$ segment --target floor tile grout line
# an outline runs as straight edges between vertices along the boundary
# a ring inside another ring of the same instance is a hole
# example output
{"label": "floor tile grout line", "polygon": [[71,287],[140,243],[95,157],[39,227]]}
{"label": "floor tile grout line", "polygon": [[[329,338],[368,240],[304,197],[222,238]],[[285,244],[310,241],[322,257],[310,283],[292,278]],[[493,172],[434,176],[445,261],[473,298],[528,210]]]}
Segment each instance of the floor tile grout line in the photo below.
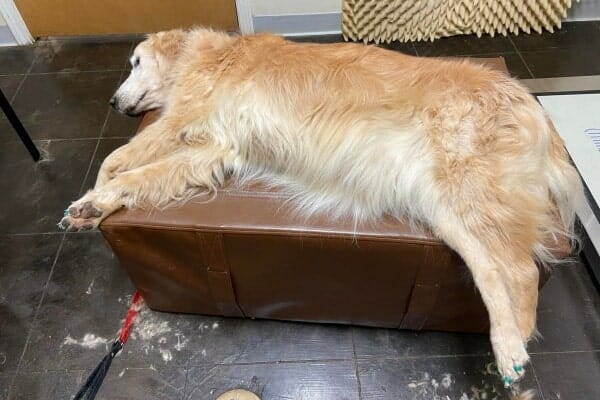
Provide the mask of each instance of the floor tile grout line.
{"label": "floor tile grout line", "polygon": [[432,355],[418,355],[396,356],[387,356],[383,355],[375,356],[357,356],[358,361],[385,360],[395,361],[408,360],[417,360],[434,359],[457,358],[481,358],[490,357],[492,353],[482,353],[480,354],[454,354]]}
{"label": "floor tile grout line", "polygon": [[62,141],[83,141],[88,140],[109,139],[129,139],[132,137],[130,136],[97,136],[95,137],[66,138],[56,138],[40,139],[36,139],[32,141],[37,142],[53,141],[55,142]]}
{"label": "floor tile grout line", "polygon": [[[122,82],[126,68],[129,62],[129,59],[134,48],[135,41],[131,41],[128,52],[123,67],[118,83],[119,88],[122,83]],[[111,110],[109,106],[109,108],[107,118],[100,132],[100,139],[101,139],[105,138],[105,134],[107,123],[108,125],[108,119],[110,118]]]}
{"label": "floor tile grout line", "polygon": [[[191,368],[209,364],[228,366],[233,365],[243,365],[266,364],[296,364],[322,362],[342,362],[353,361],[356,358],[351,358],[312,359],[290,360],[254,361],[256,362],[242,362],[222,363],[216,362],[212,363],[208,362],[196,364],[197,363],[191,363],[187,366]],[[452,358],[470,357],[474,358],[477,357],[481,358],[486,357],[490,357],[490,353],[486,353],[484,354],[452,354],[446,355],[404,356],[356,356],[357,361],[386,360],[404,360],[427,359]]]}
{"label": "floor tile grout line", "polygon": [[297,364],[324,363],[329,363],[352,362],[354,358],[333,358],[329,359],[313,359],[291,360],[274,360],[264,361],[242,362],[233,362],[229,363],[217,362],[189,363],[188,368],[195,368],[204,366],[208,365],[221,366],[238,366],[261,365],[268,365],[275,364],[273,365],[292,364],[290,365]]}
{"label": "floor tile grout line", "polygon": [[[180,365],[171,367],[159,368],[161,370],[174,370],[179,369],[190,370],[193,368],[197,368],[207,366],[231,367],[240,366],[267,365],[294,365],[303,364],[326,363],[333,363],[352,362],[354,359],[346,358],[342,358],[338,359],[310,359],[306,360],[268,361],[247,362],[241,363],[230,363],[208,362],[196,364],[184,365]],[[33,369],[21,370],[21,372],[34,373],[57,372],[74,372],[81,371],[85,372],[91,370],[88,368],[67,368],[51,369],[47,368],[41,369]],[[140,366],[124,366],[123,369],[134,370],[152,370],[152,367]]]}
{"label": "floor tile grout line", "polygon": [[590,349],[588,350],[573,350],[559,351],[533,352],[529,352],[530,355],[539,355],[570,354],[592,353],[600,353],[600,349]]}
{"label": "floor tile grout line", "polygon": [[[48,142],[54,142],[75,141],[83,141],[103,139],[109,140],[116,139],[114,140],[131,139],[133,136],[97,136],[95,137],[90,137],[68,138],[50,138],[32,139],[33,142],[37,144],[42,144]],[[17,139],[11,140],[6,141],[0,143],[1,144],[22,143]]]}
{"label": "floor tile grout line", "polygon": [[[110,107],[108,107],[105,119],[100,130],[96,145],[92,154],[89,165],[83,180],[79,189],[78,196],[81,196],[84,190],[84,186],[88,180],[99,146],[101,141],[104,137],[104,133],[110,117],[111,111]],[[124,65],[124,69],[120,69],[121,73],[119,78],[117,84],[120,85],[123,78],[124,72],[126,71],[125,67],[127,66],[128,59],[134,44],[133,40],[130,45],[127,58]]]}
{"label": "floor tile grout line", "polygon": [[83,37],[78,35],[60,36],[43,36],[30,45],[32,47],[41,47],[50,45],[57,42],[62,42],[66,44],[83,44],[81,45],[90,44],[104,44],[111,45],[137,41],[142,40],[146,37],[146,34],[112,34],[84,35]]}
{"label": "floor tile grout line", "polygon": [[17,87],[14,94],[10,98],[9,102],[12,106],[17,95],[20,91],[26,79],[30,73],[33,68],[33,66],[35,62],[35,58],[33,58],[28,68],[24,74]]}
{"label": "floor tile grout line", "polygon": [[520,51],[510,36],[509,34],[508,38],[510,42],[515,50],[517,54],[525,66],[532,79],[535,79],[535,77]]}
{"label": "floor tile grout line", "polygon": [[[352,358],[309,359],[289,360],[276,360],[243,362],[230,362],[232,363],[215,362],[191,363],[181,366],[165,368],[167,369],[190,369],[208,365],[219,366],[238,366],[261,365],[301,364],[320,363],[328,363],[351,362],[355,360],[353,356]],[[469,357],[490,357],[490,354],[458,354],[454,355],[436,355],[414,356],[395,357],[379,356],[356,356],[356,361],[371,361],[375,360],[386,361],[416,360],[423,359],[454,358]],[[52,372],[79,371],[89,371],[85,368],[68,368],[50,369],[47,368],[39,370],[34,369],[25,371],[35,373]],[[126,369],[133,369],[146,370],[152,368],[141,366],[127,366]],[[595,353],[600,352],[599,350],[568,352],[565,354],[580,353]],[[534,355],[547,354],[558,354],[556,353],[529,353]],[[70,233],[64,233],[65,236]]]}
{"label": "floor tile grout line", "polygon": [[[98,138],[90,159],[87,169],[77,194],[77,197],[81,197],[83,191],[92,167],[101,139],[99,138]],[[108,114],[105,120],[105,124],[108,118]]]}
{"label": "floor tile grout line", "polygon": [[9,102],[11,105],[11,107],[14,103],[14,101],[22,86],[27,77],[27,74],[24,74],[20,80],[18,86],[17,84],[17,88],[14,93],[9,100]]}
{"label": "floor tile grout line", "polygon": [[[90,368],[75,367],[77,368],[60,368],[56,369],[48,368],[37,370],[28,370],[25,372],[32,373],[48,373],[46,372],[57,373],[79,372],[83,373],[90,372],[94,369]],[[132,366],[123,366],[122,369],[135,371],[136,370],[144,371],[149,370],[157,370],[157,367],[151,366],[142,367]],[[165,367],[159,366],[158,370],[163,371],[168,371],[186,369],[182,366]]]}
{"label": "floor tile grout line", "polygon": [[184,399],[187,392],[188,380],[190,369],[190,368],[186,366],[185,369],[185,381],[182,392],[181,399]]}
{"label": "floor tile grout line", "polygon": [[123,69],[108,69],[86,70],[63,71],[32,72],[31,71],[30,75],[46,75],[67,74],[90,73],[98,73],[123,72],[127,69],[125,68]]}
{"label": "floor tile grout line", "polygon": [[[79,189],[78,196],[81,196],[84,189],[84,185],[85,185],[87,181],[93,165],[94,160],[98,150],[103,133],[107,125],[110,115],[110,107],[107,107],[106,117],[105,118],[99,133],[99,137],[97,141],[88,166],[87,170]],[[122,71],[117,84],[120,84],[124,71]]]}
{"label": "floor tile grout line", "polygon": [[0,236],[25,236],[46,235],[58,235],[65,234],[65,233],[69,235],[72,234],[88,234],[96,232],[97,231],[92,230],[88,230],[76,232],[68,232],[60,231],[56,230],[58,231],[39,232],[35,232],[15,233],[0,233]]}
{"label": "floor tile grout line", "polygon": [[545,397],[543,393],[542,387],[539,381],[537,374],[535,370],[535,366],[534,365],[533,360],[530,361],[531,371],[532,373],[536,383],[541,400],[545,400]]}
{"label": "floor tile grout line", "polygon": [[26,72],[21,72],[19,73],[0,73],[0,77],[11,77],[22,76],[26,75]]}
{"label": "floor tile grout line", "polygon": [[[371,360],[375,359],[388,360],[396,360],[419,359],[463,357],[488,357],[492,354],[489,352],[487,353],[474,353],[452,354],[426,355],[418,355],[396,356],[369,355],[357,356],[357,360]],[[559,351],[553,352],[529,352],[530,355],[541,355],[564,354],[577,354],[596,353],[600,353],[600,349],[591,349],[589,350]]]}
{"label": "floor tile grout line", "polygon": [[32,332],[35,328],[35,324],[37,320],[40,310],[45,299],[45,296],[54,272],[55,267],[63,247],[66,236],[64,232],[62,237],[53,260],[51,268],[43,288],[42,293],[32,320],[31,325],[28,331],[25,343],[18,362],[12,379],[9,385],[7,396],[7,399],[10,399],[11,392],[15,381],[19,372],[31,338]]}
{"label": "floor tile grout line", "polygon": [[358,366],[358,362],[356,354],[355,330],[356,329],[352,328],[351,327],[351,338],[353,350],[353,357],[355,370],[355,374],[357,382],[357,384],[358,396],[359,400],[362,400],[362,389],[359,372]]}

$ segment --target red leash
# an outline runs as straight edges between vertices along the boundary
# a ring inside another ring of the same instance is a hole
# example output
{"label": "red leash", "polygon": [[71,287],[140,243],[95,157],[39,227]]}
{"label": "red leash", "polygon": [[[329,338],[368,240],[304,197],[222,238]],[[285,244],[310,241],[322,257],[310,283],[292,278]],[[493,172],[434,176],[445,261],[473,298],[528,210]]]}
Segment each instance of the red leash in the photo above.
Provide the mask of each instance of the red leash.
{"label": "red leash", "polygon": [[109,352],[102,360],[90,375],[84,384],[76,394],[73,400],[93,400],[96,396],[103,381],[114,358],[119,352],[127,341],[129,337],[134,320],[137,315],[139,309],[139,305],[142,299],[140,294],[137,290],[133,296],[122,327],[120,331],[119,336],[113,343]]}
{"label": "red leash", "polygon": [[118,341],[119,339],[123,345],[126,343],[129,337],[133,323],[133,321],[136,316],[138,312],[139,307],[138,306],[141,300],[141,295],[138,290],[133,295],[130,306],[127,312],[126,317],[120,332]]}

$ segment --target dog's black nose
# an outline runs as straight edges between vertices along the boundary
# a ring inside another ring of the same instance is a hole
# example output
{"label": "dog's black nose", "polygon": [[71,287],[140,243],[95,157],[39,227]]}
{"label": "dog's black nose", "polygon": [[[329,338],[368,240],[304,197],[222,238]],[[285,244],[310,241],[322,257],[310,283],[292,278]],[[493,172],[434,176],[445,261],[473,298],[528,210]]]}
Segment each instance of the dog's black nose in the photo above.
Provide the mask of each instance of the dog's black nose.
{"label": "dog's black nose", "polygon": [[117,102],[116,97],[113,96],[110,100],[109,103],[113,108],[116,108]]}

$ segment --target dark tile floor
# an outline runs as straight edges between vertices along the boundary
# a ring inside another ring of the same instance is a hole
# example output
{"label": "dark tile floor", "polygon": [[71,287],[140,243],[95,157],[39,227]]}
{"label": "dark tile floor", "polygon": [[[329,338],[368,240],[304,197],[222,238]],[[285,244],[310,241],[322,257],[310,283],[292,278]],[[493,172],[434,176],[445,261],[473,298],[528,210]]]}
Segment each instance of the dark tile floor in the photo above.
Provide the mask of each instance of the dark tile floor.
{"label": "dark tile floor", "polygon": [[[30,48],[0,49],[0,84],[44,154],[44,161],[34,165],[5,120],[0,118],[0,353],[0,399],[68,399],[105,352],[105,341],[115,335],[133,288],[99,233],[64,234],[55,227],[65,205],[92,185],[101,160],[130,137],[139,121],[109,111],[107,100],[127,73],[126,60],[134,42],[123,39],[116,41],[81,42],[65,41],[41,42]],[[402,332],[390,330],[149,313],[124,351],[116,360],[98,397],[102,399],[213,399],[224,390],[241,386],[262,394],[263,399],[388,399],[451,400],[508,398],[489,368],[492,361],[487,337],[433,332]],[[600,298],[583,264],[557,270],[540,295],[539,326],[544,338],[531,345],[532,365],[523,386],[536,389],[544,399],[600,399]],[[557,34],[490,38],[456,37],[428,43],[385,45],[392,49],[425,56],[504,56],[512,74],[521,78],[600,74],[600,24],[593,22],[565,25]],[[310,40],[335,41],[340,38],[310,38]]]}

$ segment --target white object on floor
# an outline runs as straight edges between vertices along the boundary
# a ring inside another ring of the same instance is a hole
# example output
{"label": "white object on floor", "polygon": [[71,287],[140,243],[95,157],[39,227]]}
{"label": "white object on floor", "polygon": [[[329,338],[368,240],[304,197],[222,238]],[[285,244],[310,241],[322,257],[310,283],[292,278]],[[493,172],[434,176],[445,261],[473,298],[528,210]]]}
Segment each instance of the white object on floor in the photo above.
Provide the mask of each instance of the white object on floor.
{"label": "white object on floor", "polygon": [[219,396],[216,400],[261,400],[257,395],[251,392],[241,389],[231,390],[226,392]]}

